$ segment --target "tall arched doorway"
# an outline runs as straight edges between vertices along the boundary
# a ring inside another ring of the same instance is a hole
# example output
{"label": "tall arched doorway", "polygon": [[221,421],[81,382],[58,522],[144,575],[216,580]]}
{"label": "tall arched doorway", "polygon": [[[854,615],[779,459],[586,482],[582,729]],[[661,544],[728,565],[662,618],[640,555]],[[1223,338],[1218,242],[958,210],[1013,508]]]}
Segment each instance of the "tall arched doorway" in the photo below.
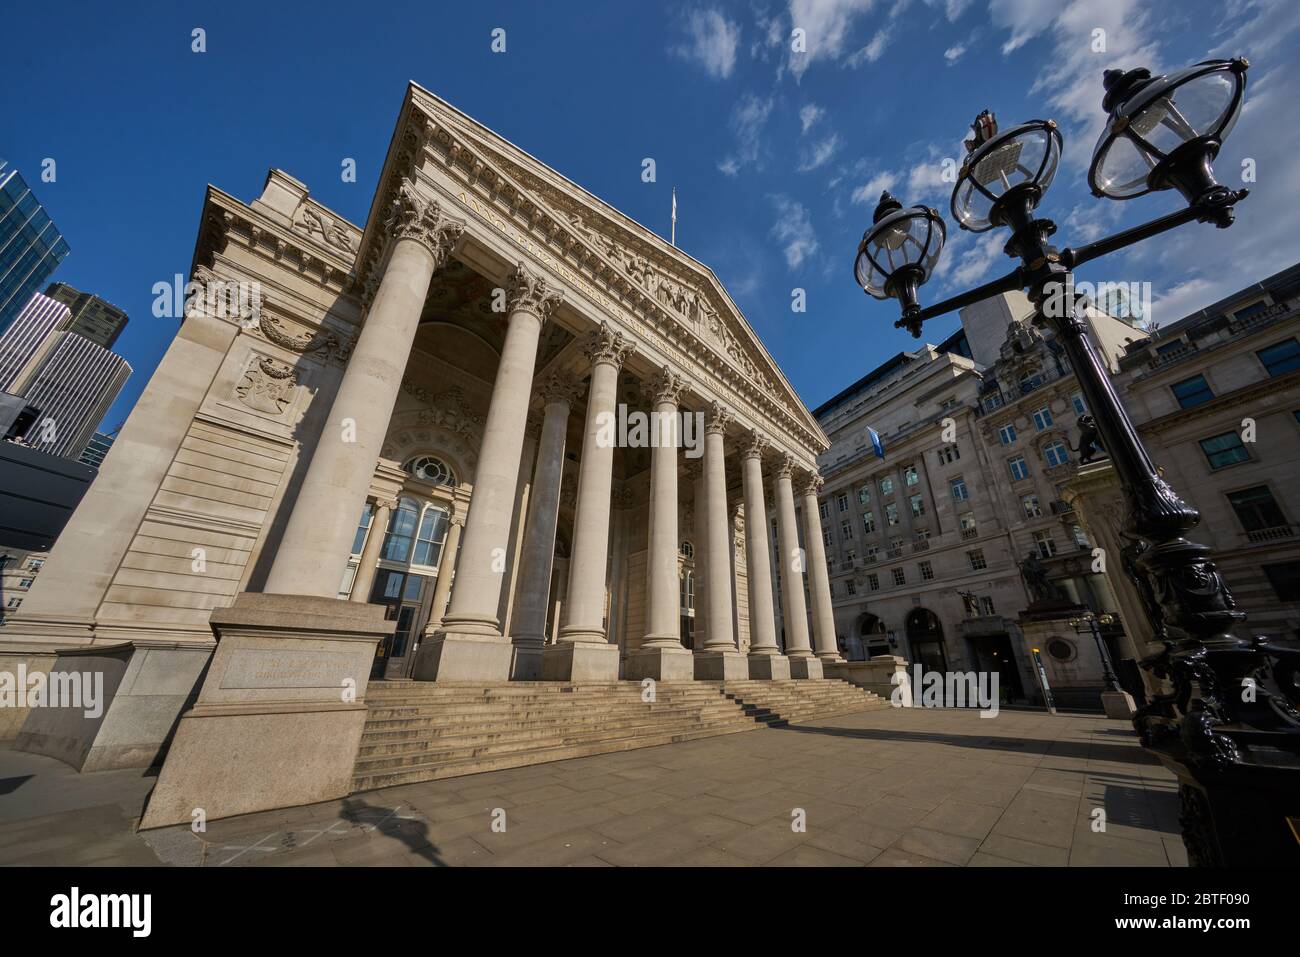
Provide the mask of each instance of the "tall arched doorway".
{"label": "tall arched doorway", "polygon": [[879,655],[892,654],[884,622],[872,613],[866,612],[860,620],[857,638],[862,658],[867,659]]}
{"label": "tall arched doorway", "polygon": [[942,626],[936,614],[924,608],[917,608],[908,613],[905,625],[912,665],[921,664],[926,671],[947,673],[947,665]]}

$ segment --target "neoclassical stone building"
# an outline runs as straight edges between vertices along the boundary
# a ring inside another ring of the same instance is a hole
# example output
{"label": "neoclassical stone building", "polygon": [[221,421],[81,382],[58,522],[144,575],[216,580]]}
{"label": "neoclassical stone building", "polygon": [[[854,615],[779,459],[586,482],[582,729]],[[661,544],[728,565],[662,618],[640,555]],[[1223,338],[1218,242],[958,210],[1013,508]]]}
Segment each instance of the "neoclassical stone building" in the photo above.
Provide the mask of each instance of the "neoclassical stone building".
{"label": "neoclassical stone building", "polygon": [[[408,88],[365,226],[359,228],[311,199],[305,186],[277,169],[249,205],[209,186],[194,258],[190,303],[174,340],[3,642],[4,660],[46,670],[84,664],[108,673],[110,704],[100,720],[28,715],[19,742],[88,768],[150,765],[174,736],[160,789],[218,792],[238,753],[241,777],[292,763],[335,778],[355,757],[368,675],[451,682],[664,680],[821,677],[823,662],[839,661],[817,514],[818,456],[829,441],[709,269],[414,83]],[[626,412],[702,413],[701,456],[673,444],[602,441],[605,417]],[[768,548],[768,513],[777,525],[777,549]]]}

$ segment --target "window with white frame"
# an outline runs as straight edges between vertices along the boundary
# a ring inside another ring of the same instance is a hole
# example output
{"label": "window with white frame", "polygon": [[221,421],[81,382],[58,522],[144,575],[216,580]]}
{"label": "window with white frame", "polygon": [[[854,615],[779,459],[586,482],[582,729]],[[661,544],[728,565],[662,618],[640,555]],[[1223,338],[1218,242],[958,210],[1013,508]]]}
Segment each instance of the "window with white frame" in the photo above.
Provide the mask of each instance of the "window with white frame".
{"label": "window with white frame", "polygon": [[1037,518],[1043,515],[1037,495],[1031,494],[1022,497],[1022,505],[1026,518]]}
{"label": "window with white frame", "polygon": [[847,511],[849,506],[849,500],[847,494],[842,493],[838,494],[836,499],[838,511],[843,512]]}
{"label": "window with white frame", "polygon": [[1069,454],[1068,449],[1062,441],[1058,440],[1054,440],[1044,445],[1042,451],[1043,457],[1047,465],[1051,467],[1065,464],[1069,459]]}
{"label": "window with white frame", "polygon": [[1081,393],[1074,393],[1071,397],[1071,403],[1076,413],[1080,415],[1087,413],[1087,407]]}
{"label": "window with white frame", "polygon": [[1033,541],[1039,557],[1044,559],[1053,557],[1056,553],[1056,547],[1054,539],[1050,531],[1037,531],[1033,533]]}
{"label": "window with white frame", "polygon": [[870,591],[878,591],[880,587],[878,574],[874,573],[867,574],[867,583]]}
{"label": "window with white frame", "polygon": [[1028,466],[1024,455],[1018,455],[1008,460],[1008,467],[1013,481],[1020,481],[1028,478],[1030,474]]}
{"label": "window with white frame", "polygon": [[1032,419],[1037,431],[1041,432],[1053,425],[1053,419],[1049,408],[1045,406],[1035,410],[1032,414]]}
{"label": "window with white frame", "polygon": [[918,564],[919,571],[922,580],[926,581],[933,580],[935,576],[931,562],[927,561],[923,561]]}
{"label": "window with white frame", "polygon": [[906,583],[905,570],[901,567],[896,567],[892,571],[893,582],[895,586],[901,586]]}
{"label": "window with white frame", "polygon": [[853,537],[853,528],[851,522],[847,520],[843,520],[841,523],[842,540],[851,540]]}
{"label": "window with white frame", "polygon": [[982,549],[973,549],[966,552],[967,559],[972,571],[979,571],[987,568],[987,563]]}
{"label": "window with white frame", "polygon": [[999,438],[1002,445],[1010,445],[1015,443],[1017,439],[1017,434],[1014,425],[1009,424],[999,428]]}
{"label": "window with white frame", "polygon": [[873,511],[868,511],[863,513],[863,518],[864,532],[869,534],[874,532],[876,529],[876,525]]}
{"label": "window with white frame", "polygon": [[963,476],[958,476],[950,481],[950,485],[953,501],[958,502],[967,501],[969,498],[969,493]]}

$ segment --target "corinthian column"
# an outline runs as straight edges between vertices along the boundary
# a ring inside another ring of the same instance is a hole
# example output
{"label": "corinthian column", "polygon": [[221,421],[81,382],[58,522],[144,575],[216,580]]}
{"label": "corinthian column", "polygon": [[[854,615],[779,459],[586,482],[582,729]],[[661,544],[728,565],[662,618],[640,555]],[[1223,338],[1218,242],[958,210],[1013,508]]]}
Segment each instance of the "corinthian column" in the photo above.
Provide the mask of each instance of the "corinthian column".
{"label": "corinthian column", "polygon": [[707,628],[703,647],[695,654],[695,678],[702,680],[743,680],[749,677],[747,660],[737,649],[732,612],[732,540],[727,502],[725,462],[725,432],[733,413],[714,400],[708,410],[705,431],[705,524],[707,531],[705,560],[707,571]]}
{"label": "corinthian column", "polygon": [[818,494],[823,484],[822,476],[810,473],[800,487],[804,524],[804,538],[810,575],[809,587],[813,608],[813,631],[816,656],[825,663],[840,663],[844,661],[838,650],[831,594],[819,513]]}
{"label": "corinthian column", "polygon": [[626,677],[630,679],[691,680],[694,675],[693,654],[682,646],[680,638],[680,586],[678,574],[678,449],[681,441],[678,402],[688,383],[673,370],[665,368],[651,380],[649,387],[652,403],[652,452],[647,561],[647,632],[641,645],[628,656]]}
{"label": "corinthian column", "polygon": [[776,471],[775,491],[777,510],[779,561],[782,589],[782,609],[785,632],[785,648],[793,678],[819,678],[823,676],[821,662],[814,656],[809,644],[807,613],[804,592],[804,572],[807,558],[799,546],[792,482],[794,463],[790,456],[786,455],[781,458]]}
{"label": "corinthian column", "polygon": [[768,446],[764,438],[756,433],[743,451],[743,477],[750,629],[751,641],[748,658],[749,676],[755,679],[788,679],[790,675],[789,661],[781,652],[776,640],[774,604],[762,470],[762,458]]}
{"label": "corinthian column", "polygon": [[618,372],[633,346],[628,339],[604,323],[586,336],[583,347],[592,367],[579,476],[573,545],[569,573],[569,586],[564,612],[565,624],[555,644],[546,647],[543,656],[543,679],[564,681],[615,681],[619,674],[619,648],[606,640],[604,613],[608,554]]}
{"label": "corinthian column", "polygon": [[377,500],[367,536],[359,561],[349,599],[355,602],[368,602],[371,589],[376,573],[376,567],[392,511],[397,505],[396,500]]}
{"label": "corinthian column", "polygon": [[449,529],[440,558],[428,625],[425,630],[425,635],[430,636],[437,631],[445,613],[456,563],[461,533],[465,523],[465,515],[458,510],[451,516]]}
{"label": "corinthian column", "polygon": [[520,262],[507,286],[508,325],[485,426],[450,604],[439,632],[422,645],[413,676],[421,680],[502,681],[509,677],[513,645],[503,637],[497,614],[505,572],[532,382],[541,328],[563,296]]}
{"label": "corinthian column", "polygon": [[515,680],[540,680],[542,672],[542,657],[545,644],[546,624],[568,423],[572,402],[577,398],[578,386],[566,376],[554,371],[543,383],[541,391],[545,409],[527,514],[511,639],[514,645],[514,660],[511,677]]}
{"label": "corinthian column", "polygon": [[446,219],[438,203],[421,198],[409,180],[403,182],[386,226],[393,245],[376,294],[313,453],[263,590],[267,592],[337,598],[340,577],[354,536],[358,503],[364,502],[390,420],[433,272],[445,262],[464,231],[464,224]]}

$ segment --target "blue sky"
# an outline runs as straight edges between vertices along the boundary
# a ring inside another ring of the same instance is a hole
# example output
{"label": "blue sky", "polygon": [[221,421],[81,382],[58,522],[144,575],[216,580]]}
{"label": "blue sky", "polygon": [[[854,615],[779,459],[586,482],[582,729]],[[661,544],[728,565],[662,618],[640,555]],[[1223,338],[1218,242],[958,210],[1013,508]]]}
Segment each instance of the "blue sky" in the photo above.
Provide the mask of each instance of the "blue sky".
{"label": "blue sky", "polygon": [[[671,187],[679,191],[678,245],[716,271],[805,402],[815,406],[914,340],[892,326],[897,309],[867,298],[850,278],[853,253],[882,187],[949,213],[943,159],[959,160],[968,125],[982,107],[994,108],[1004,126],[1039,116],[1058,119],[1066,137],[1066,158],[1041,212],[1057,220],[1061,244],[1077,243],[1175,209],[1180,200],[1167,194],[1121,203],[1090,198],[1083,180],[1100,124],[1101,73],[1113,65],[1174,69],[1210,56],[1248,55],[1252,62],[1246,112],[1215,166],[1223,182],[1240,185],[1243,158],[1253,159],[1258,177],[1230,232],[1197,226],[1082,269],[1079,279],[1152,283],[1153,318],[1166,323],[1300,259],[1294,211],[1300,191],[1300,131],[1293,119],[1300,92],[1300,4],[1291,0],[1149,3],[1138,0],[812,0],[682,3],[318,3],[27,4],[6,13],[7,65],[0,89],[1,155],[18,165],[67,237],[73,251],[53,277],[127,308],[133,320],[117,346],[136,371],[105,425],[123,420],[175,332],[175,321],[151,315],[152,285],[188,270],[206,183],[251,201],[274,165],[306,182],[315,198],[359,223],[365,215],[407,80],[414,79],[644,224],[668,235]],[[922,299],[934,301],[1007,271],[1002,235],[965,235],[949,222],[949,250]],[[924,338],[937,343],[958,325],[955,315],[928,325]],[[207,52],[191,52],[191,30],[206,30]],[[357,161],[357,183],[339,177],[344,158]],[[57,161],[56,182],[39,181],[46,157]],[[506,30],[506,52],[491,52],[493,29]],[[655,159],[657,182],[642,182],[642,160]],[[807,312],[789,308],[795,288],[806,290]],[[806,53],[791,50],[794,28],[804,30]]]}

